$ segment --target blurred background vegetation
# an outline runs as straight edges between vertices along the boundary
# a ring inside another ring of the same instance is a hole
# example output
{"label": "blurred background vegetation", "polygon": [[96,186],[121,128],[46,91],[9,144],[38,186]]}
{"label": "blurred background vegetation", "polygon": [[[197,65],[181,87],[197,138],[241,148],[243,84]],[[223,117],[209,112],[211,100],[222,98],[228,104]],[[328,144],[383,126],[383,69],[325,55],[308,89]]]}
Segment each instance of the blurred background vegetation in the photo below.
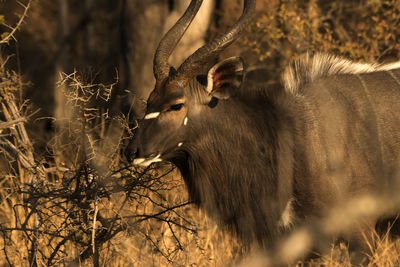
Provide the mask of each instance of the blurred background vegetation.
{"label": "blurred background vegetation", "polygon": [[[183,184],[175,170],[167,164],[145,170],[132,168],[121,156],[125,140],[130,133],[126,119],[130,116],[139,116],[143,113],[144,103],[153,86],[152,57],[161,36],[180,16],[190,1],[183,0],[0,0],[0,149],[0,235],[0,266],[27,266],[57,265],[77,266],[90,264],[94,266],[154,266],[169,265],[217,266],[234,264],[243,256],[243,250],[236,241],[188,203]],[[269,87],[280,86],[280,75],[289,61],[303,53],[323,51],[366,62],[390,62],[400,59],[400,0],[345,0],[329,1],[307,0],[257,0],[257,16],[243,36],[222,54],[221,58],[238,55],[244,58],[249,71],[248,76],[261,86]],[[172,56],[171,63],[176,66],[202,44],[222,32],[238,18],[242,10],[242,0],[206,0],[197,19]],[[371,264],[395,267],[399,256],[398,244],[379,238],[370,253]],[[345,252],[338,250],[316,263],[333,266],[349,264]]]}

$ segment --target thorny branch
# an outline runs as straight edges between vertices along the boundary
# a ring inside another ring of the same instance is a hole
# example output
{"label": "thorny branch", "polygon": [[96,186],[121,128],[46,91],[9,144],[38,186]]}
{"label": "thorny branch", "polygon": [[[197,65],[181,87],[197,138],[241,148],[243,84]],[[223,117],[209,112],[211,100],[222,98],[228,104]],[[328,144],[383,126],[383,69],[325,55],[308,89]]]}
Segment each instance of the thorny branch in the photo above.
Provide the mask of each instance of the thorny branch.
{"label": "thorny branch", "polygon": [[[10,159],[9,164],[14,173],[10,181],[8,195],[0,195],[2,199],[10,202],[14,213],[13,220],[0,224],[3,247],[1,251],[11,266],[13,262],[13,255],[24,248],[15,249],[12,244],[17,244],[16,237],[28,241],[25,251],[29,254],[30,264],[34,264],[38,261],[45,262],[48,267],[62,263],[82,262],[92,257],[95,266],[99,261],[99,252],[105,244],[123,232],[140,232],[141,224],[149,220],[165,222],[171,232],[179,250],[183,246],[173,228],[178,227],[193,233],[195,229],[184,219],[185,225],[181,223],[183,217],[179,211],[190,202],[167,205],[163,194],[175,186],[165,183],[163,179],[173,171],[172,167],[138,169],[126,164],[122,164],[119,153],[121,142],[118,135],[117,142],[112,142],[114,137],[99,135],[96,131],[101,128],[97,123],[106,123],[113,125],[109,117],[100,119],[105,113],[88,101],[93,98],[109,99],[110,89],[104,90],[105,86],[83,85],[76,74],[66,76],[62,82],[76,91],[68,93],[75,112],[68,125],[69,135],[66,146],[75,151],[82,150],[82,147],[89,146],[83,159],[75,165],[58,166],[50,160],[44,160],[38,156],[25,128],[28,116],[22,115],[14,97],[12,88],[17,88],[18,81],[12,80],[12,74],[3,74],[4,78],[0,84],[0,112],[4,118],[0,125],[0,153]],[[71,257],[67,252],[72,246],[81,252],[77,257]],[[144,202],[150,203],[153,207],[152,211],[148,212],[142,208]],[[170,261],[170,253],[159,252]],[[86,112],[90,112],[91,116],[85,116]],[[158,246],[154,240],[148,241]],[[80,126],[75,128],[74,123]]]}
{"label": "thorny branch", "polygon": [[26,17],[31,5],[31,0],[29,0],[28,4],[27,5],[23,5],[22,3],[18,1],[18,2],[24,9],[24,11],[16,25],[13,27],[10,26],[5,24],[3,25],[11,29],[11,32],[6,35],[5,37],[0,40],[0,45],[3,44],[8,43],[13,37],[14,39],[14,35],[16,32],[21,26],[23,22]]}

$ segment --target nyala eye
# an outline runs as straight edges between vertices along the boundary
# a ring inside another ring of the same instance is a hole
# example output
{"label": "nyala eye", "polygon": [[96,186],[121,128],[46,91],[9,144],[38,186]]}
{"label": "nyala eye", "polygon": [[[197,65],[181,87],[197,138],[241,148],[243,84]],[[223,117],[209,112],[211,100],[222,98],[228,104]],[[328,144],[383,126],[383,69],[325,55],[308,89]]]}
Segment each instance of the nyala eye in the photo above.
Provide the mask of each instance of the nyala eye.
{"label": "nyala eye", "polygon": [[183,103],[179,103],[181,104],[177,104],[171,105],[167,111],[178,111],[183,107]]}

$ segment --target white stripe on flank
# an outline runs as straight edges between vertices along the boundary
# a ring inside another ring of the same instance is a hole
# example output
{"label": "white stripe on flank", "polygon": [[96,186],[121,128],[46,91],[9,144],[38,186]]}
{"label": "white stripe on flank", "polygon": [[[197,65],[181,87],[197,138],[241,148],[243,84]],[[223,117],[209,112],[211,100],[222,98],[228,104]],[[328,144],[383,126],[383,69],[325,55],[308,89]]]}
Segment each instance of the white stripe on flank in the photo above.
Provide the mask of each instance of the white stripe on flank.
{"label": "white stripe on flank", "polygon": [[150,113],[146,115],[145,115],[144,119],[146,120],[150,119],[154,119],[158,117],[160,114],[160,112],[152,112],[154,113]]}
{"label": "white stripe on flank", "polygon": [[288,201],[279,221],[279,226],[284,228],[289,229],[294,223],[294,216],[295,216],[292,205],[293,199],[289,199],[289,201]]}

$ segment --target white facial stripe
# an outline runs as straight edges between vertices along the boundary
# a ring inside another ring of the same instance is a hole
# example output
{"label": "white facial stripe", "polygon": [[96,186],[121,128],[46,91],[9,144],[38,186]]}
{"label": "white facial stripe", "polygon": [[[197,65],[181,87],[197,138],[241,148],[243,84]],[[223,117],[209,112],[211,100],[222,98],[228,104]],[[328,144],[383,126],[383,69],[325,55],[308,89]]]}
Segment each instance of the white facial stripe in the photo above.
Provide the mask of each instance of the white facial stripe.
{"label": "white facial stripe", "polygon": [[156,162],[160,162],[163,161],[160,154],[159,153],[156,157],[152,158],[138,158],[133,161],[133,164],[139,166],[143,167],[147,167],[151,164]]}
{"label": "white facial stripe", "polygon": [[158,117],[160,114],[160,112],[152,112],[154,113],[150,113],[146,115],[145,115],[144,119],[146,120],[150,119],[154,119]]}
{"label": "white facial stripe", "polygon": [[188,117],[185,117],[183,125],[184,124],[186,126],[188,121]]}
{"label": "white facial stripe", "polygon": [[178,143],[178,147],[181,147],[183,144],[183,142],[179,142],[181,143]]}

